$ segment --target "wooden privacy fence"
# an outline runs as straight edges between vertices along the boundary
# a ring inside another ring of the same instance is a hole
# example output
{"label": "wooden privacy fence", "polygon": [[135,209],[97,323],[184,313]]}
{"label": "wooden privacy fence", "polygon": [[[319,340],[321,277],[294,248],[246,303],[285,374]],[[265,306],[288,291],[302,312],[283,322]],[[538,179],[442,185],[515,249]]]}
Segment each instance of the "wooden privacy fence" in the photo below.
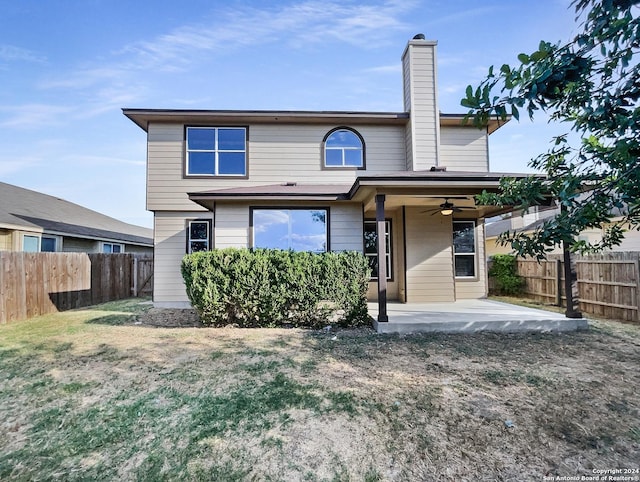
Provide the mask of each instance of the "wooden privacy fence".
{"label": "wooden privacy fence", "polygon": [[136,296],[145,296],[152,294],[153,260],[152,255],[126,254],[61,253],[40,253],[0,252],[0,323],[22,320],[35,316]]}
{"label": "wooden privacy fence", "polygon": [[[620,319],[630,321],[640,321],[640,261],[638,252],[614,252],[597,255],[583,256],[575,256],[579,292],[580,310],[583,312],[614,319]],[[551,255],[548,260],[539,263],[535,260],[517,259],[518,273],[525,281],[524,294],[541,302],[565,306],[564,275],[563,262],[560,255]]]}

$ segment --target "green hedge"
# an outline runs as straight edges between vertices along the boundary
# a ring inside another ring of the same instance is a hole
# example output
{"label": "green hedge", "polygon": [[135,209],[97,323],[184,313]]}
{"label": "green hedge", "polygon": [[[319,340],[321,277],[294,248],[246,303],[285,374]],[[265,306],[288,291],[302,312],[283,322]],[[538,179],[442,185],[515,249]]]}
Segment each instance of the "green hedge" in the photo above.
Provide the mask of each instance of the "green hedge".
{"label": "green hedge", "polygon": [[516,295],[521,293],[523,288],[524,282],[523,278],[518,275],[516,257],[512,255],[504,254],[500,255],[494,255],[491,260],[491,266],[488,273],[489,277],[494,278],[494,289],[496,294],[505,295]]}
{"label": "green hedge", "polygon": [[189,298],[203,323],[211,325],[237,324],[243,327],[274,326],[295,326],[316,327],[325,326],[330,323],[342,326],[352,326],[368,322],[366,293],[370,276],[370,270],[365,256],[358,252],[332,252],[318,254],[280,250],[229,248],[185,255],[182,262],[182,273]]}

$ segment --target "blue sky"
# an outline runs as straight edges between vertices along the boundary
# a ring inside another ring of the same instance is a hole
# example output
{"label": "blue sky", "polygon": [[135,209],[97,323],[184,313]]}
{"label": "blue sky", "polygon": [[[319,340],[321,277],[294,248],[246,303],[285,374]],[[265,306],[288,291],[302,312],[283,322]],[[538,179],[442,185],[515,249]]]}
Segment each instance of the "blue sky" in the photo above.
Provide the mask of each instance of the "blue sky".
{"label": "blue sky", "polygon": [[[577,30],[569,0],[509,1],[434,0],[348,1],[271,1],[149,0],[145,1],[115,0],[0,0],[0,177],[2,181],[58,196],[125,221],[152,227],[152,214],[145,211],[145,133],[122,115],[121,108],[165,108],[402,111],[400,56],[408,40],[419,31],[438,42],[439,103],[443,113],[465,112],[458,104],[467,85],[479,83],[491,64],[513,63],[518,53],[534,51],[540,40],[558,41],[568,39]],[[546,149],[551,136],[561,131],[539,119],[534,123],[513,121],[490,137],[491,167],[492,171],[527,172],[527,160]]]}

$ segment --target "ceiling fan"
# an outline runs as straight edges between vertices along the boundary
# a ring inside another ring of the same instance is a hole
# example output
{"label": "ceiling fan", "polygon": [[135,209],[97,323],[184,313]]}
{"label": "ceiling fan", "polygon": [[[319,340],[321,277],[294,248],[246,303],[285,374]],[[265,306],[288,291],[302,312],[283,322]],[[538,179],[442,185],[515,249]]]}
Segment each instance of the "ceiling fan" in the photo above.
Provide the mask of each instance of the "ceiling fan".
{"label": "ceiling fan", "polygon": [[444,199],[444,202],[436,208],[432,208],[422,212],[426,212],[433,211],[432,215],[439,213],[444,216],[449,216],[455,213],[461,212],[466,209],[472,210],[476,207],[461,206],[457,206],[452,202],[449,201],[449,199],[460,199],[467,200],[469,197],[443,196],[427,196],[430,197]]}

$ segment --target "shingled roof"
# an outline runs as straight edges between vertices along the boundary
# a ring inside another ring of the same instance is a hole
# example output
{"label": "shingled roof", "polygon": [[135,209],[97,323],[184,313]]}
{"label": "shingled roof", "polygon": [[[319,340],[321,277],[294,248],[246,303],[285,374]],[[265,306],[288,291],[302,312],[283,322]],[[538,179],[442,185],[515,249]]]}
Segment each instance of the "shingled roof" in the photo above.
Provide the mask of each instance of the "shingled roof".
{"label": "shingled roof", "polygon": [[46,232],[82,238],[107,240],[153,247],[153,231],[147,228],[126,223],[89,209],[62,199],[6,183],[0,182],[0,227],[15,229],[26,228],[40,228]]}

